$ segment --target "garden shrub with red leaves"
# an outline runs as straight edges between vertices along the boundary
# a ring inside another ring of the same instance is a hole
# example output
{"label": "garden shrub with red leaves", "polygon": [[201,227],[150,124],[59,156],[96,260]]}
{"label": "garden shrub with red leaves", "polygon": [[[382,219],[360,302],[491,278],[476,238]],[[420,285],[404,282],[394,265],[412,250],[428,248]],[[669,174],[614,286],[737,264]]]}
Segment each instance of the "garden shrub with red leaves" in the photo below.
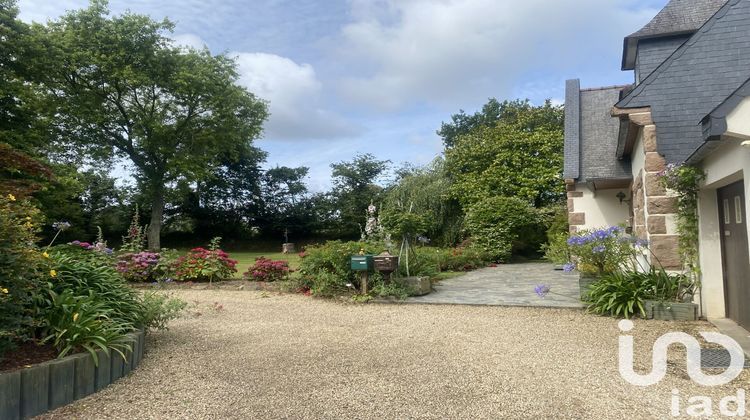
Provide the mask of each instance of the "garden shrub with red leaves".
{"label": "garden shrub with red leaves", "polygon": [[175,281],[204,281],[225,280],[231,278],[233,274],[237,272],[236,266],[238,261],[231,259],[227,253],[219,248],[219,242],[221,238],[214,238],[211,242],[208,249],[199,247],[191,249],[188,254],[177,259],[174,266]]}
{"label": "garden shrub with red leaves", "polygon": [[272,260],[264,257],[256,258],[254,266],[250,267],[246,273],[242,276],[247,280],[250,280],[266,282],[270,282],[282,280],[287,276],[290,271],[288,262],[281,260]]}

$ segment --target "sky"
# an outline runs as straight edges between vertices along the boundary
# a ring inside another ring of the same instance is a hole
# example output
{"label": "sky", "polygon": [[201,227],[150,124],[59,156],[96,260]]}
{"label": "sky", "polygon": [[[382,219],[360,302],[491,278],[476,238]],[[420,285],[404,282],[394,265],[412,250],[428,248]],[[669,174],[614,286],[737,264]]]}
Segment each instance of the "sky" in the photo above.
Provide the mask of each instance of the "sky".
{"label": "sky", "polygon": [[[540,104],[547,100],[563,103],[565,79],[580,78],[583,88],[632,83],[633,73],[620,71],[623,38],[648,22],[668,0],[221,0],[109,0],[112,15],[129,11],[159,19],[168,18],[176,24],[171,37],[180,45],[209,48],[212,53],[235,56],[241,77],[238,82],[269,103],[270,117],[264,126],[264,136],[256,144],[270,154],[264,166],[309,166],[308,184],[312,191],[322,191],[330,187],[330,163],[351,160],[357,153],[368,153],[395,163],[426,164],[442,153],[442,144],[435,131],[461,109],[474,113],[492,96],[500,100],[521,98]],[[86,7],[88,0],[19,0],[21,20],[41,22],[55,19],[68,10]]]}

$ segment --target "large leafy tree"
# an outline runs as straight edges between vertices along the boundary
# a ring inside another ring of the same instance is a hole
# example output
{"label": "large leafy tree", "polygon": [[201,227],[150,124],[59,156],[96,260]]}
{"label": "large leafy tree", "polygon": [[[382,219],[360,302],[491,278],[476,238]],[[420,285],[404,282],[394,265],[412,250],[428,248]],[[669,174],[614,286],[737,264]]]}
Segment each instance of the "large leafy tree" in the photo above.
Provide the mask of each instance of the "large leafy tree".
{"label": "large leafy tree", "polygon": [[426,228],[425,232],[430,240],[439,245],[453,245],[461,239],[461,233],[463,216],[460,205],[450,194],[452,182],[443,158],[439,157],[429,164],[423,167],[411,167],[407,166],[397,171],[398,178],[387,190],[383,202],[383,210],[387,212],[411,211],[416,214],[426,215]]}
{"label": "large leafy tree", "polygon": [[563,108],[551,105],[548,100],[543,106],[534,106],[526,101],[504,102],[504,111],[495,124],[478,126],[469,132],[458,136],[453,146],[445,152],[448,169],[454,180],[451,190],[453,195],[467,208],[487,197],[496,196],[516,197],[525,200],[535,207],[542,207],[558,202],[564,195],[564,186],[562,179],[563,155]]}
{"label": "large leafy tree", "polygon": [[314,217],[311,210],[312,203],[307,194],[308,190],[305,180],[309,171],[308,167],[295,167],[277,166],[266,171],[262,178],[262,201],[263,205],[262,222],[264,233],[277,237],[292,235],[298,239],[300,235],[309,234],[314,228]]}
{"label": "large leafy tree", "polygon": [[339,236],[354,237],[359,234],[364,225],[366,216],[366,209],[370,203],[379,202],[384,188],[378,185],[378,181],[390,165],[388,160],[377,160],[372,154],[359,154],[351,161],[331,164],[333,183],[333,187],[330,193],[330,202],[333,207],[330,223],[337,225]]}
{"label": "large leafy tree", "polygon": [[262,124],[267,115],[266,105],[237,83],[238,76],[235,62],[224,55],[213,56],[205,49],[201,51],[174,47],[167,35],[173,26],[168,20],[157,22],[146,16],[128,13],[110,18],[105,1],[93,1],[88,9],[70,12],[46,26],[35,25],[33,29],[48,53],[39,61],[38,82],[54,100],[54,116],[60,132],[56,142],[93,163],[118,157],[128,159],[135,169],[135,175],[150,200],[151,214],[148,234],[149,248],[160,249],[160,236],[167,193],[180,181],[197,182],[211,177],[227,156],[231,159],[243,155],[262,131]]}

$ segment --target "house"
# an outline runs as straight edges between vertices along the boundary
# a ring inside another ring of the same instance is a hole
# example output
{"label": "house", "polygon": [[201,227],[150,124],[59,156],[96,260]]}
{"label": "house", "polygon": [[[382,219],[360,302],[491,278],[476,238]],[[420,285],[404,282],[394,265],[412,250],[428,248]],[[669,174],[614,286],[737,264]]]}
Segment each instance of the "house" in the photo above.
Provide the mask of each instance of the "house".
{"label": "house", "polygon": [[684,163],[700,167],[706,175],[699,192],[699,257],[702,273],[699,299],[704,315],[710,318],[729,318],[746,328],[750,328],[750,253],[748,249],[747,207],[750,188],[750,134],[750,0],[671,0],[647,25],[624,39],[622,69],[634,73],[634,85],[581,90],[579,80],[568,81],[566,87],[565,169],[571,231],[626,223],[637,237],[648,240],[654,256],[666,269],[681,270],[675,220],[678,199],[659,182],[659,174],[667,165]]}

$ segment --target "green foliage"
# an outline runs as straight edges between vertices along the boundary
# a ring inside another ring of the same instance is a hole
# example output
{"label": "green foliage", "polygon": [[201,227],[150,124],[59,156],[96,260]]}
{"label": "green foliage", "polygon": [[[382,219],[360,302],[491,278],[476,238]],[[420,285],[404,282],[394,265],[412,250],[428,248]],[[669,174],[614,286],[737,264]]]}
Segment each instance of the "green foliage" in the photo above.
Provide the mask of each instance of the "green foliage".
{"label": "green foliage", "polygon": [[566,233],[557,233],[548,239],[548,243],[542,245],[542,251],[546,259],[555,264],[562,265],[570,262],[571,258],[570,251],[567,242],[569,235]]}
{"label": "green foliage", "polygon": [[404,168],[398,171],[398,178],[394,184],[388,187],[382,208],[386,214],[402,207],[401,204],[407,203],[414,213],[424,215],[427,223],[423,233],[430,239],[432,244],[437,245],[450,246],[462,240],[463,214],[457,201],[451,197],[449,193],[452,183],[443,158],[437,158],[430,164],[421,168]]}
{"label": "green foliage", "polygon": [[98,365],[97,348],[108,352],[112,350],[117,352],[125,359],[124,351],[131,349],[130,341],[125,335],[131,330],[113,320],[110,316],[112,309],[103,301],[97,298],[93,291],[86,295],[77,295],[71,290],[66,290],[59,294],[50,290],[50,305],[46,312],[46,322],[43,342],[52,342],[58,351],[58,359],[63,357],[79,348],[84,349],[92,355],[94,362]]}
{"label": "green foliage", "polygon": [[75,296],[86,296],[93,295],[97,302],[107,306],[109,319],[123,329],[129,331],[142,327],[140,323],[140,315],[142,308],[138,294],[134,289],[130,288],[121,275],[117,272],[109,259],[97,256],[99,253],[89,252],[90,257],[82,258],[80,252],[70,252],[69,247],[55,247],[50,252],[50,257],[57,274],[50,284],[53,292],[60,295],[69,290]]}
{"label": "green foliage", "polygon": [[397,281],[383,282],[385,281],[378,281],[371,290],[371,294],[376,297],[384,298],[389,297],[394,297],[400,300],[404,300],[410,296],[410,290],[401,283]]}
{"label": "green foliage", "polygon": [[508,261],[513,251],[536,250],[541,242],[544,229],[539,212],[523,200],[513,197],[490,196],[479,201],[468,209],[466,219],[466,226],[471,234],[473,243],[485,252],[502,261]]}
{"label": "green foliage", "polygon": [[41,218],[40,212],[29,201],[16,199],[13,195],[0,196],[0,357],[13,346],[13,342],[29,338],[31,329],[38,325],[38,320],[34,316],[34,306],[37,299],[43,292],[43,287],[48,269],[44,256],[34,244],[37,240],[37,233]]}
{"label": "green foliage", "polygon": [[376,183],[380,177],[388,167],[389,161],[382,161],[369,154],[359,154],[350,162],[341,162],[332,164],[333,189],[330,194],[330,206],[328,213],[327,223],[337,236],[347,238],[358,237],[365,223],[364,216],[370,203],[380,201],[383,188]]}
{"label": "green foliage", "polygon": [[179,299],[171,297],[164,293],[149,291],[143,294],[142,301],[143,309],[141,314],[140,323],[145,329],[167,330],[169,322],[180,317],[183,310],[187,307],[187,303]]}
{"label": "green foliage", "polygon": [[329,241],[321,245],[306,247],[299,270],[304,281],[303,286],[308,286],[313,294],[323,296],[332,296],[349,290],[348,284],[358,284],[358,280],[355,272],[351,270],[350,260],[351,256],[359,254],[360,250],[364,250],[368,254],[379,254],[383,249],[371,243],[355,242]]}
{"label": "green foliage", "polygon": [[586,303],[590,312],[604,314],[620,317],[629,318],[636,313],[646,316],[643,304],[643,300],[648,298],[650,289],[652,285],[647,274],[634,271],[625,272],[617,271],[603,276],[589,288]]}
{"label": "green foliage", "polygon": [[596,313],[628,318],[635,314],[646,315],[643,304],[643,300],[656,300],[664,302],[681,302],[690,301],[695,291],[695,283],[687,276],[683,274],[671,274],[660,268],[651,267],[650,271],[624,270],[606,274],[590,287],[586,302],[589,310]]}
{"label": "green foliage", "polygon": [[33,36],[45,47],[44,59],[35,61],[38,89],[48,94],[50,105],[49,115],[54,117],[57,128],[73,135],[59,136],[58,146],[75,152],[78,160],[95,161],[120,156],[131,160],[142,188],[151,198],[151,219],[148,245],[155,250],[160,247],[159,238],[167,188],[180,179],[202,181],[214,174],[224,158],[232,160],[250,147],[252,140],[260,136],[267,113],[266,104],[238,85],[237,63],[224,55],[212,56],[208,50],[183,49],[173,46],[168,36],[174,25],[166,20],[157,22],[147,16],[130,13],[109,17],[105,2],[94,1],[88,9],[69,12],[58,20],[33,27]]}
{"label": "green foliage", "polygon": [[438,272],[451,271],[469,271],[484,267],[493,261],[492,255],[475,246],[468,247],[448,248],[419,248],[420,258],[429,261],[436,267]]}
{"label": "green foliage", "polygon": [[516,101],[503,103],[504,109],[495,125],[482,124],[458,136],[453,147],[446,150],[446,164],[454,181],[451,187],[451,193],[466,209],[487,197],[500,196],[515,197],[528,201],[536,207],[543,207],[560,201],[564,194],[564,184],[562,178],[563,152],[563,107],[553,106],[548,102],[536,108],[527,102]]}
{"label": "green foliage", "polygon": [[665,170],[660,174],[660,180],[665,187],[677,193],[678,200],[677,221],[677,231],[679,235],[679,252],[684,268],[692,272],[695,277],[700,273],[698,253],[699,237],[698,197],[699,185],[706,177],[705,173],[699,168],[693,166],[669,164]]}

